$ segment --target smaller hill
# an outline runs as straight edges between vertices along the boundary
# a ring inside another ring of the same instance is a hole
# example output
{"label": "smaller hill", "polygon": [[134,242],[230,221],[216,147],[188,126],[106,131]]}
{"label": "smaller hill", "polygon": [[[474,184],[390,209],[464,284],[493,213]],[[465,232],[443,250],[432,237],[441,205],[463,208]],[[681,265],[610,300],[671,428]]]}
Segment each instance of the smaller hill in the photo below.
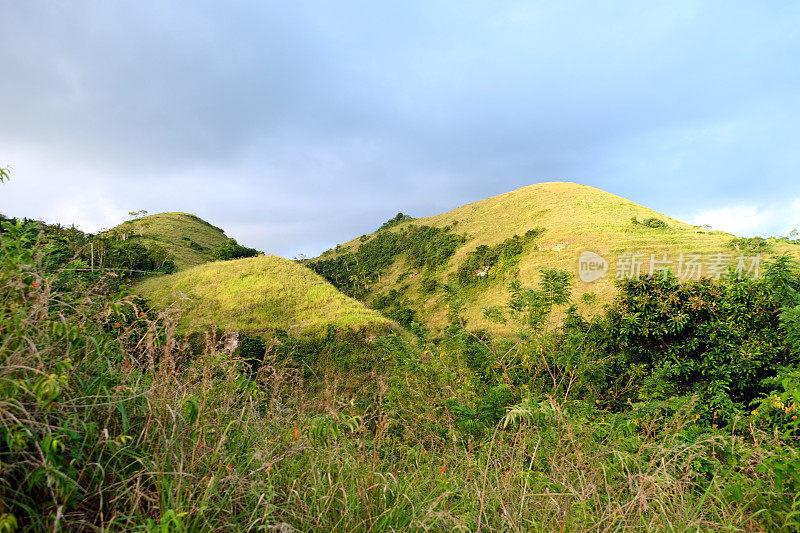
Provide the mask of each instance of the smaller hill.
{"label": "smaller hill", "polygon": [[212,253],[215,247],[226,241],[227,237],[223,230],[191,214],[178,212],[170,212],[150,215],[125,222],[108,231],[127,239],[138,239],[146,246],[153,244],[163,247],[174,259],[176,267],[180,270],[214,260]]}
{"label": "smaller hill", "polygon": [[355,300],[344,295],[320,276],[303,266],[282,258],[270,255],[236,260],[214,262],[196,266],[174,274],[148,279],[136,286],[140,293],[157,304],[180,306],[184,310],[179,327],[213,325],[244,333],[257,334],[279,328],[294,333],[319,331],[329,324],[338,328],[378,332],[389,331],[390,321]]}

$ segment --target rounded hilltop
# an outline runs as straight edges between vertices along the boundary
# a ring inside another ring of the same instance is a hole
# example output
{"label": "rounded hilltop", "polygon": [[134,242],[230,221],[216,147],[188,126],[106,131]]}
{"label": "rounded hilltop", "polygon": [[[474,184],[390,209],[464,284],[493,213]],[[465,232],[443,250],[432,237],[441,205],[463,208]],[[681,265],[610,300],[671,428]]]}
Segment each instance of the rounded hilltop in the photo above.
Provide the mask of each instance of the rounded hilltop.
{"label": "rounded hilltop", "polygon": [[[356,296],[366,302],[384,301],[387,295],[415,312],[420,321],[436,329],[447,326],[448,306],[444,292],[434,289],[442,283],[460,289],[465,306],[464,315],[473,326],[500,332],[505,327],[486,320],[483,309],[503,305],[508,301],[508,282],[517,278],[525,286],[536,286],[542,269],[560,269],[572,274],[572,300],[582,311],[592,314],[600,312],[616,293],[616,266],[619,258],[634,255],[643,263],[642,274],[648,273],[651,256],[675,261],[684,253],[709,258],[722,254],[734,255],[746,250],[737,246],[735,236],[724,232],[705,230],[595,187],[569,182],[556,181],[539,183],[461,206],[440,214],[420,218],[402,217],[372,233],[353,239],[309,262],[311,266],[344,291],[349,291],[347,280],[356,273],[367,282]],[[609,264],[608,273],[590,283],[578,278],[579,257],[585,250],[601,256]],[[443,261],[423,265],[419,259],[420,252],[435,258],[442,250],[426,250],[412,239],[423,230],[432,236],[437,229],[439,241],[448,246]],[[785,252],[796,254],[796,246],[770,241],[769,246],[759,250],[765,258]],[[387,232],[403,235],[405,250],[393,245]],[[359,271],[377,263],[371,271]]]}
{"label": "rounded hilltop", "polygon": [[254,334],[268,332],[277,328],[296,333],[314,333],[330,325],[337,328],[376,332],[389,331],[390,321],[361,303],[344,295],[321,277],[300,264],[274,255],[264,255],[250,258],[206,263],[172,274],[148,279],[137,286],[138,291],[153,302],[165,306],[177,305],[182,311],[180,322],[181,329],[197,326],[213,326],[240,332]]}
{"label": "rounded hilltop", "polygon": [[163,247],[174,260],[177,269],[183,269],[213,260],[213,249],[228,239],[223,230],[192,214],[181,212],[167,212],[134,218],[118,225],[104,233],[113,234],[124,239],[138,239],[144,246],[157,245]]}

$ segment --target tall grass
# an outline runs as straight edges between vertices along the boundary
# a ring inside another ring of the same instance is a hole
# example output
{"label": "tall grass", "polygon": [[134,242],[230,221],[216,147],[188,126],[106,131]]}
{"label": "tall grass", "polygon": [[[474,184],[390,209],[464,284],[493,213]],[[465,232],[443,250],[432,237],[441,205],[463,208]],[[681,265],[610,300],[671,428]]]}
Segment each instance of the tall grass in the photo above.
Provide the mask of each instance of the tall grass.
{"label": "tall grass", "polygon": [[146,296],[156,302],[166,305],[178,302],[184,310],[180,323],[183,329],[200,324],[207,326],[212,322],[242,332],[263,332],[279,328],[298,333],[304,331],[319,331],[329,324],[339,327],[387,332],[390,323],[376,311],[367,308],[361,303],[344,295],[308,268],[282,258],[270,255],[229,261],[215,262],[197,266],[182,272],[146,280],[136,288]]}
{"label": "tall grass", "polygon": [[4,262],[0,286],[0,531],[51,531],[394,531],[465,531],[774,530],[797,526],[797,496],[774,489],[772,474],[763,468],[772,460],[796,453],[775,437],[752,431],[724,433],[696,425],[691,401],[627,416],[599,411],[591,402],[529,397],[509,409],[494,429],[485,433],[466,433],[443,406],[447,399],[469,400],[470,389],[459,385],[467,375],[459,356],[428,345],[407,345],[394,336],[381,341],[386,362],[365,374],[352,375],[322,360],[308,377],[277,350],[268,349],[257,373],[224,349],[225,340],[208,333],[199,350],[175,335],[176,317],[144,307],[109,277],[88,284],[65,273],[45,276],[40,257]]}

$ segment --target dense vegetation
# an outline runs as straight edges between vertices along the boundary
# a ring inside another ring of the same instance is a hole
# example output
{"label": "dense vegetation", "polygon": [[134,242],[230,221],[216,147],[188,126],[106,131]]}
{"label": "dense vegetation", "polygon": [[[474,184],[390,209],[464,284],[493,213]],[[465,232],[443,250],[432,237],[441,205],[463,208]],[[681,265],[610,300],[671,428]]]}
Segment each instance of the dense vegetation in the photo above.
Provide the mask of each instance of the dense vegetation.
{"label": "dense vegetation", "polygon": [[[87,244],[101,242],[76,230],[26,221],[3,220],[0,233],[0,531],[152,531],[329,530],[334,531],[453,530],[499,531],[732,530],[800,530],[800,270],[788,255],[772,259],[759,280],[729,278],[682,282],[669,275],[619,282],[615,299],[603,314],[587,319],[573,307],[571,274],[557,268],[542,268],[537,287],[510,280],[506,305],[484,308],[485,319],[506,325],[510,335],[500,337],[473,326],[465,316],[464,297],[475,285],[424,283],[423,290],[446,295],[449,325],[441,336],[431,339],[400,290],[377,295],[372,302],[413,332],[352,328],[346,315],[372,314],[361,306],[325,306],[326,302],[352,302],[296,263],[279,260],[280,278],[305,274],[302,294],[279,291],[262,267],[277,259],[265,257],[219,262],[145,282],[176,288],[186,279],[210,292],[187,323],[171,309],[140,298],[127,284],[137,273],[91,270],[83,254]],[[442,268],[464,240],[449,228],[396,224],[363,241],[367,248],[340,254],[349,261],[316,265],[334,275],[344,269],[374,277],[400,258],[426,273]],[[330,322],[309,334],[295,334],[273,324],[244,331],[248,311],[269,316],[287,307],[301,308]],[[505,269],[536,236],[528,235],[466,254],[469,269]],[[215,307],[214,297],[239,302],[237,332],[198,317]],[[106,266],[119,257],[107,249]]]}
{"label": "dense vegetation", "polygon": [[402,222],[413,220],[414,218],[409,215],[404,214],[401,212],[394,217],[390,219],[384,223],[380,226],[379,231],[382,230],[388,229]]}
{"label": "dense vegetation", "polygon": [[646,218],[640,222],[637,217],[632,217],[631,222],[635,225],[641,225],[645,227],[654,228],[667,228],[668,226],[664,221],[658,218],[654,217],[650,217]]}
{"label": "dense vegetation", "polygon": [[457,270],[456,277],[459,284],[465,286],[492,279],[497,279],[501,273],[516,264],[528,245],[534,242],[537,237],[544,233],[544,228],[530,229],[522,237],[515,235],[494,246],[480,245],[471,252]]}
{"label": "dense vegetation", "polygon": [[218,260],[228,260],[253,257],[261,253],[257,250],[239,245],[235,239],[228,239],[217,246],[213,252],[213,257]]}
{"label": "dense vegetation", "polygon": [[[215,531],[296,527],[302,530],[517,530],[723,529],[782,530],[800,527],[798,428],[800,329],[800,280],[796,266],[787,257],[774,261],[763,279],[679,282],[669,277],[621,282],[617,299],[605,315],[588,321],[571,308],[571,276],[557,269],[544,270],[536,288],[512,281],[507,306],[485,309],[489,318],[511,324],[518,334],[503,339],[472,328],[462,315],[459,285],[446,286],[451,325],[438,341],[393,334],[373,339],[330,327],[315,337],[298,337],[279,330],[242,336],[232,353],[227,336],[206,328],[175,336],[175,317],[151,307],[114,277],[64,267],[74,262],[46,243],[35,224],[5,224],[0,244],[0,524],[4,530],[102,529],[106,530]],[[553,319],[558,308],[566,310],[564,322]]]}
{"label": "dense vegetation", "polygon": [[761,237],[755,236],[757,237],[738,237],[731,240],[729,244],[730,247],[742,252],[757,253],[766,251],[770,248],[769,241]]}
{"label": "dense vegetation", "polygon": [[412,268],[431,270],[443,267],[454,253],[466,240],[463,236],[453,233],[451,227],[441,228],[422,225],[410,225],[395,231],[386,229],[405,219],[401,213],[388,222],[371,238],[360,243],[355,250],[341,253],[331,258],[319,258],[308,263],[309,267],[324,277],[336,287],[352,297],[361,297],[366,293],[370,284],[380,279],[381,274],[399,258],[404,258]]}
{"label": "dense vegetation", "polygon": [[59,265],[69,264],[71,269],[96,269],[104,271],[116,271],[122,274],[136,277],[149,272],[162,272],[167,273],[175,271],[175,263],[165,248],[154,243],[146,245],[134,238],[122,239],[117,233],[105,233],[97,235],[86,234],[74,227],[65,227],[59,224],[47,224],[43,222],[24,219],[10,219],[0,215],[0,233],[11,232],[18,234],[25,228],[31,225],[37,226],[38,230],[36,234],[26,234],[28,239],[37,241],[40,246],[47,251],[49,257]]}

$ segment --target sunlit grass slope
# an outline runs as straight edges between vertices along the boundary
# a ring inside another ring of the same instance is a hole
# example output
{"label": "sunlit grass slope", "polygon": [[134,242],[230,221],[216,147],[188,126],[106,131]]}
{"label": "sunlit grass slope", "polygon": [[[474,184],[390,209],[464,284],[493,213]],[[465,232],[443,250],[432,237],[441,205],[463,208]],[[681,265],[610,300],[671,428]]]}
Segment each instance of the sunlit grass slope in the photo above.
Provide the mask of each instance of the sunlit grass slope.
{"label": "sunlit grass slope", "polygon": [[237,260],[206,263],[174,274],[147,279],[136,287],[139,292],[157,304],[178,305],[184,309],[180,327],[213,325],[247,333],[266,332],[278,327],[296,333],[317,331],[330,324],[336,327],[379,332],[388,330],[390,322],[375,311],[368,309],[361,303],[344,295],[322,278],[300,264],[272,255]]}
{"label": "sunlit grass slope", "polygon": [[[664,253],[675,262],[680,254],[701,254],[705,257],[718,253],[737,254],[729,245],[734,236],[723,232],[706,232],[701,228],[682,222],[610,193],[588,186],[564,182],[550,182],[533,185],[463,206],[439,215],[416,219],[398,224],[390,231],[398,231],[409,225],[452,226],[453,232],[465,234],[468,241],[456,251],[445,269],[434,274],[436,281],[447,281],[472,250],[479,245],[494,245],[515,234],[522,235],[529,229],[544,228],[544,232],[534,245],[521,256],[515,273],[525,285],[537,284],[540,268],[551,267],[563,269],[574,274],[574,300],[582,310],[591,313],[599,312],[616,291],[614,283],[618,256],[623,253],[642,254],[643,273],[649,269],[650,255],[655,254],[660,259]],[[429,325],[439,327],[445,325],[447,310],[442,296],[432,297],[419,289],[423,278],[399,260],[370,287],[370,294],[385,292],[393,288],[402,290]],[[499,281],[477,284],[466,293],[466,315],[471,325],[504,329],[486,321],[481,314],[484,307],[505,304],[509,298],[505,282]],[[608,261],[610,270],[606,277],[592,283],[583,283],[578,278],[578,256],[586,250],[598,253]],[[784,252],[797,253],[800,247],[791,244],[773,243],[765,257]],[[640,221],[653,217],[664,221],[668,228],[654,228],[632,223],[633,216]],[[339,253],[356,249],[363,241],[355,239],[339,247]],[[321,257],[331,257],[338,252],[329,251]]]}
{"label": "sunlit grass slope", "polygon": [[227,239],[223,230],[191,214],[178,212],[170,212],[151,215],[125,222],[109,231],[119,233],[123,233],[132,239],[140,239],[143,245],[157,244],[163,247],[173,256],[177,269],[183,269],[213,260],[212,253],[215,247]]}

